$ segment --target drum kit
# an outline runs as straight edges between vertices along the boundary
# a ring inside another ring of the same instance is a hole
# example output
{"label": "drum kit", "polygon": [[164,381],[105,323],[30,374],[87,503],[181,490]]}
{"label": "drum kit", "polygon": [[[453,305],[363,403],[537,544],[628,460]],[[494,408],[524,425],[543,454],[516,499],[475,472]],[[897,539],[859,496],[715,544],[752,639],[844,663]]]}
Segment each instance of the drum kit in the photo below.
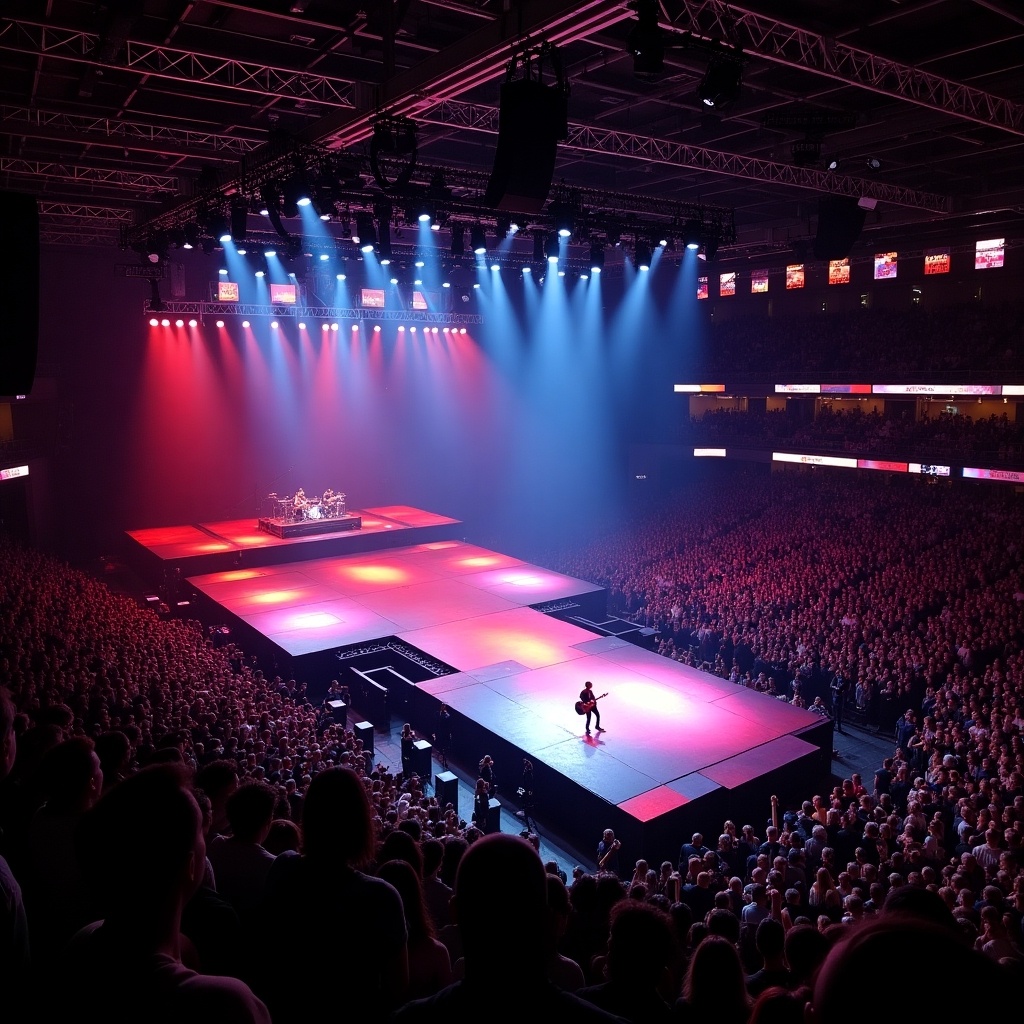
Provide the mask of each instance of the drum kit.
{"label": "drum kit", "polygon": [[275,492],[268,495],[267,499],[274,510],[274,517],[285,523],[293,523],[341,518],[346,514],[346,497],[344,493],[336,493],[329,489],[321,496],[307,497],[301,488],[293,495],[278,496]]}

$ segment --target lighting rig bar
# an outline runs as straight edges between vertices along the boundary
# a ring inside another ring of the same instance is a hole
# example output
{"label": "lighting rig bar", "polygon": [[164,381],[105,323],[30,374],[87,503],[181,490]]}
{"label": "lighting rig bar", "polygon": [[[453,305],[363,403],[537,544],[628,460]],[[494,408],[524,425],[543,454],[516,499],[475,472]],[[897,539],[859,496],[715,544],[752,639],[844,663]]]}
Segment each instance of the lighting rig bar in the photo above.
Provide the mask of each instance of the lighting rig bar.
{"label": "lighting rig bar", "polygon": [[[722,0],[682,0],[682,22],[688,23],[686,29],[713,38],[725,38],[764,59],[809,71],[856,86],[1018,135],[1024,135],[1024,105],[987,93],[982,90],[847,45],[839,41],[780,21]],[[680,26],[673,26],[673,32],[685,31]]]}
{"label": "lighting rig bar", "polygon": [[434,312],[418,310],[390,310],[320,306],[286,306],[266,304],[162,300],[160,309],[152,309],[152,300],[146,299],[142,310],[148,315],[239,316],[256,316],[302,318],[337,321],[344,320],[350,321],[389,322],[446,326],[466,326],[483,324],[483,317],[477,314]]}
{"label": "lighting rig bar", "polygon": [[353,82],[297,70],[271,66],[126,39],[115,63],[102,59],[104,37],[95,33],[23,19],[4,19],[5,30],[0,35],[0,48],[115,69],[118,73],[128,71],[141,75],[257,93],[262,97],[275,97],[353,109]]}
{"label": "lighting rig bar", "polygon": [[119,148],[129,145],[158,152],[168,152],[180,156],[184,152],[194,156],[210,156],[228,160],[237,160],[265,144],[265,138],[245,138],[138,121],[57,112],[0,104],[0,125],[16,127],[19,133],[31,137],[66,140],[80,135],[100,145],[104,139],[110,145]]}
{"label": "lighting rig bar", "polygon": [[[691,168],[769,184],[781,184],[828,193],[872,198],[896,205],[941,213],[951,212],[950,197],[805,167],[737,155],[693,145],[674,142],[612,129],[606,129],[570,122],[567,139],[559,143],[560,147],[587,152],[629,157],[649,163]],[[496,134],[498,130],[498,108],[455,100],[446,100],[417,116],[421,122],[447,127],[455,126]]]}

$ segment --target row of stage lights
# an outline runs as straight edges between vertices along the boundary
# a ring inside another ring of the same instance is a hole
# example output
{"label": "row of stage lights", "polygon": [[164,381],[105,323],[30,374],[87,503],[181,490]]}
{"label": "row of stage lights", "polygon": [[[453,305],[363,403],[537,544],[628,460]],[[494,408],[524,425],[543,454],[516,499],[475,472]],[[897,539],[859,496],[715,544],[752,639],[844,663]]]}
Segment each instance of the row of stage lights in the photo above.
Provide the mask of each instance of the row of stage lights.
{"label": "row of stage lights", "polygon": [[[412,334],[421,333],[425,335],[467,335],[467,328],[443,327],[428,327],[418,328],[414,325],[407,328],[404,324],[398,326],[397,331],[401,333],[408,332]],[[173,326],[180,329],[185,327],[194,328],[200,327],[200,322],[194,318],[188,320],[151,317],[148,322],[150,327],[161,327],[168,328]],[[337,322],[322,322],[320,328],[322,333],[339,332],[341,325]],[[222,319],[217,319],[214,325],[219,329],[226,328],[226,322]],[[252,327],[251,321],[243,318],[241,325],[244,330]],[[278,320],[271,320],[270,327],[275,330],[280,329],[281,325]],[[297,325],[300,331],[306,331],[309,325],[303,321],[299,321]],[[363,325],[356,323],[351,325],[351,332],[359,332]],[[373,326],[373,333],[381,333],[382,327],[378,324]]]}

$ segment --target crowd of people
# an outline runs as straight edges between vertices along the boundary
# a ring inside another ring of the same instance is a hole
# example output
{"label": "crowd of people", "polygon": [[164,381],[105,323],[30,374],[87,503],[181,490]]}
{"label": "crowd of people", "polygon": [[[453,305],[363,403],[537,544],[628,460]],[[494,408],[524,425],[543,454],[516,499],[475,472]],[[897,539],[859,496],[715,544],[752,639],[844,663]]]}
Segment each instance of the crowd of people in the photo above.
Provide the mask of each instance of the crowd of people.
{"label": "crowd of people", "polygon": [[853,373],[856,380],[862,379],[864,367],[871,367],[873,373],[922,375],[934,383],[936,374],[970,374],[973,381],[981,374],[995,377],[982,383],[1016,381],[1024,370],[1024,352],[1020,340],[1024,335],[1024,306],[1017,302],[985,305],[979,303],[893,309],[867,308],[849,312],[794,316],[720,317],[708,330],[706,348],[695,353],[699,371],[730,378],[793,372],[796,366],[805,381]]}
{"label": "crowd of people", "polygon": [[[809,703],[840,679],[879,729],[891,730],[893,752],[870,781],[852,777],[785,810],[777,824],[714,823],[657,861],[630,863],[609,835],[603,853],[565,879],[518,836],[489,835],[428,795],[412,771],[378,765],[325,702],[302,681],[269,677],[231,644],[216,645],[198,623],[166,618],[47,555],[0,544],[0,969],[8,1017],[94,1011],[106,1019],[296,1021],[342,1011],[410,1022],[475,1015],[501,982],[531,1005],[580,1020],[684,1021],[712,1012],[740,1023],[802,1018],[807,1003],[824,1022],[853,1016],[843,988],[867,965],[900,950],[906,999],[919,1011],[968,1003],[957,985],[982,986],[995,999],[1020,977],[1024,918],[1024,512],[1011,496],[920,481],[852,479],[809,472],[771,476],[740,473],[632,516],[628,527],[556,552],[557,568],[607,586],[612,608],[658,630],[663,653],[788,700]],[[491,791],[486,757],[473,771]],[[934,976],[942,962],[949,985]]]}
{"label": "crowd of people", "polygon": [[1016,422],[1007,414],[973,418],[968,411],[940,411],[916,421],[906,416],[888,416],[876,411],[864,412],[857,403],[849,403],[849,408],[833,404],[822,405],[811,421],[777,410],[724,408],[707,411],[701,417],[693,417],[680,431],[683,443],[705,446],[731,445],[761,449],[779,442],[846,454],[900,455],[918,462],[960,462],[972,456],[982,463],[1024,464],[1024,422]]}

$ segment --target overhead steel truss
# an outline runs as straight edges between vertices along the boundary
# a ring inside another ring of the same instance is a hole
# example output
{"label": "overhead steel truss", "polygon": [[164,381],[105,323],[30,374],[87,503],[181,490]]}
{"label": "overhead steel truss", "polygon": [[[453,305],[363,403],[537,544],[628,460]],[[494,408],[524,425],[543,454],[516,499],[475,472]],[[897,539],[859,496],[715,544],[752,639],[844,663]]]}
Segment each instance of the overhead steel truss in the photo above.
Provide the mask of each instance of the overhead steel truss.
{"label": "overhead steel truss", "polygon": [[153,149],[161,147],[180,156],[188,152],[198,156],[216,155],[226,159],[239,159],[263,145],[266,139],[245,138],[194,129],[187,129],[147,122],[46,111],[34,108],[0,105],[0,129],[35,137],[66,139],[70,133],[84,136],[91,141],[104,139],[119,147],[137,144]]}
{"label": "overhead steel truss", "polygon": [[881,56],[721,0],[680,0],[683,10],[679,20],[670,27],[677,32],[691,31],[701,36],[731,43],[766,60],[805,70],[878,93],[910,102],[978,123],[999,128],[1012,134],[1024,136],[1024,105],[991,94],[984,91]]}
{"label": "overhead steel truss", "polygon": [[84,224],[99,227],[103,221],[108,221],[113,228],[123,224],[131,225],[134,221],[134,212],[122,207],[111,207],[71,202],[60,202],[41,200],[37,204],[40,217],[60,218],[65,227],[68,223]]}
{"label": "overhead steel truss", "polygon": [[36,178],[48,178],[64,182],[89,183],[96,185],[106,185],[146,192],[178,193],[180,181],[177,176],[130,171],[118,169],[81,166],[63,162],[31,160],[9,157],[0,157],[0,175],[27,175]]}
{"label": "overhead steel truss", "polygon": [[[559,143],[559,147],[632,158],[646,162],[685,167],[772,184],[780,184],[849,196],[872,198],[897,205],[948,214],[951,205],[949,197],[849,176],[728,153],[615,130],[570,123],[567,139]],[[446,126],[457,126],[497,134],[499,111],[493,107],[454,100],[446,100],[417,115],[419,121]]]}
{"label": "overhead steel truss", "polygon": [[147,299],[142,308],[146,315],[253,316],[305,318],[321,321],[354,321],[389,322],[446,326],[469,326],[483,323],[483,315],[462,313],[321,306],[276,305],[245,303],[228,303],[205,301],[163,301],[159,310],[151,309],[152,300]]}
{"label": "overhead steel truss", "polygon": [[116,63],[102,58],[103,37],[95,33],[21,19],[5,19],[0,24],[0,48],[42,57],[61,59],[173,80],[236,90],[345,108],[352,108],[354,84],[347,80],[295,70],[130,40],[126,40]]}

